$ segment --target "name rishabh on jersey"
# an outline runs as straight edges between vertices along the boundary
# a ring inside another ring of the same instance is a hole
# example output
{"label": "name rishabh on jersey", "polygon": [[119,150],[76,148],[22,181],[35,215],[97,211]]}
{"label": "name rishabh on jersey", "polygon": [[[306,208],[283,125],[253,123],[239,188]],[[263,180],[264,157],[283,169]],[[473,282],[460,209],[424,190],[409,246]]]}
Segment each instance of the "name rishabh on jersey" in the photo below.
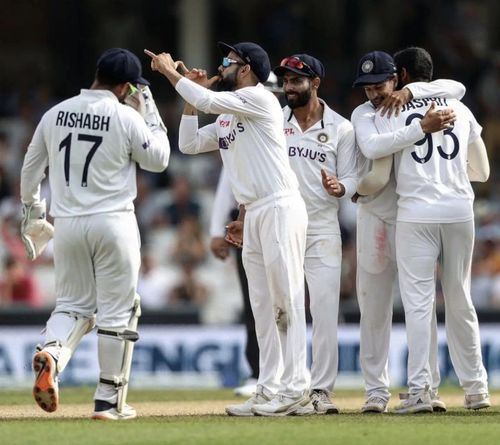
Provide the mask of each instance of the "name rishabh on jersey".
{"label": "name rishabh on jersey", "polygon": [[111,91],[82,89],[80,94],[60,103],[45,113],[40,122],[29,145],[23,169],[22,202],[30,202],[35,196],[48,164],[51,193],[51,215],[55,217],[69,217],[116,211],[133,210],[133,200],[136,195],[136,162],[149,171],[161,171],[167,166],[170,153],[170,147],[166,134],[153,133],[147,126],[143,118],[131,107],[121,104]]}
{"label": "name rishabh on jersey", "polygon": [[453,127],[431,134],[427,134],[413,145],[395,154],[395,167],[397,186],[396,191],[399,196],[397,220],[404,222],[439,223],[464,222],[472,219],[474,194],[467,173],[467,163],[468,145],[480,137],[482,128],[477,122],[470,110],[456,99],[429,98],[412,100],[404,106],[398,117],[386,118],[377,113],[375,123],[380,133],[387,133],[409,125],[416,119],[422,119],[433,101],[439,108],[450,107],[455,111],[457,118]]}
{"label": "name rishabh on jersey", "polygon": [[337,198],[330,195],[323,189],[320,170],[325,169],[329,175],[337,176],[346,189],[346,197],[350,198],[356,188],[357,174],[355,142],[354,131],[351,123],[326,105],[325,101],[320,100],[324,108],[322,119],[303,132],[294,115],[292,110],[287,106],[283,108],[284,124],[284,131],[290,164],[296,175],[299,182],[299,188],[306,204],[309,219],[308,234],[340,233],[338,218],[339,203]]}

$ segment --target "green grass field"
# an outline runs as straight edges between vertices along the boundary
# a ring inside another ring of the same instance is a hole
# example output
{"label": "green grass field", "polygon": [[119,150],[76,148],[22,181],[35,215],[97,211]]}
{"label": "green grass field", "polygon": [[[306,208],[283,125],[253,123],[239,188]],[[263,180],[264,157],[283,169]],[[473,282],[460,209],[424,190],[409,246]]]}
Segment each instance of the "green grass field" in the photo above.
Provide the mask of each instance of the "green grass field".
{"label": "green grass field", "polygon": [[[138,409],[140,418],[125,422],[97,422],[89,419],[93,390],[88,388],[77,389],[63,388],[61,394],[61,407],[55,414],[47,414],[35,407],[29,391],[0,392],[0,444],[11,445],[40,443],[54,445],[68,445],[90,444],[94,445],[159,444],[250,444],[254,445],[277,444],[311,444],[322,443],[345,444],[404,444],[475,445],[500,443],[500,392],[493,393],[492,401],[494,405],[491,409],[475,412],[469,412],[460,407],[462,392],[455,388],[447,388],[441,391],[441,397],[448,405],[449,409],[447,413],[401,416],[392,414],[376,415],[361,415],[358,410],[363,396],[362,391],[338,391],[334,397],[342,411],[340,415],[326,416],[271,418],[233,418],[223,414],[223,405],[239,400],[232,396],[231,390],[170,391],[164,390],[130,391],[129,402]],[[393,391],[393,407],[395,402],[397,391]]]}

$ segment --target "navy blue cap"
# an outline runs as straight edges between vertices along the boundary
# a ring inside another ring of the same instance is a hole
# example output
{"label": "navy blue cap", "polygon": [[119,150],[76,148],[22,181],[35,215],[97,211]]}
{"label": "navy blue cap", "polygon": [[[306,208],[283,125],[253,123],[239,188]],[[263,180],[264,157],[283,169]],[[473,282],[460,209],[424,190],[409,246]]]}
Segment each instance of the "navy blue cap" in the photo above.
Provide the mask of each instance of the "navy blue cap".
{"label": "navy blue cap", "polygon": [[282,77],[288,71],[294,72],[303,76],[324,78],[325,74],[325,69],[322,63],[314,57],[307,54],[296,54],[282,60],[279,66],[274,68],[273,71],[278,77]]}
{"label": "navy blue cap", "polygon": [[271,70],[269,57],[267,53],[263,48],[256,44],[251,42],[245,42],[237,43],[232,46],[223,42],[218,42],[217,46],[225,57],[232,51],[236,53],[245,63],[248,63],[260,82],[265,82],[268,78]]}
{"label": "navy blue cap", "polygon": [[110,48],[103,53],[99,58],[97,62],[97,66],[98,72],[107,78],[118,83],[122,83],[129,82],[133,84],[151,85],[148,81],[142,77],[142,66],[140,61],[136,55],[126,49],[120,48]]}
{"label": "navy blue cap", "polygon": [[373,51],[363,56],[358,63],[357,77],[352,87],[382,83],[391,78],[396,74],[396,66],[392,56],[385,52],[381,51]]}

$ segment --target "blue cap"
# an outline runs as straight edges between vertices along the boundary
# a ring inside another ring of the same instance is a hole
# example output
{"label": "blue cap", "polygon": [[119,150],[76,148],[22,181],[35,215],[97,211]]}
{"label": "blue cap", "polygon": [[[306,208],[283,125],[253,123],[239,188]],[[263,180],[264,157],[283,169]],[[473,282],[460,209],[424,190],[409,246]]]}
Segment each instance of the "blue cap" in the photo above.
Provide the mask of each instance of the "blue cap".
{"label": "blue cap", "polygon": [[278,77],[282,77],[288,71],[294,72],[303,76],[324,78],[325,74],[325,69],[322,63],[314,57],[307,54],[296,54],[282,60],[279,66],[274,68],[273,71]]}
{"label": "blue cap", "polygon": [[133,84],[151,85],[148,81],[142,77],[142,66],[138,57],[127,49],[119,48],[112,48],[105,51],[99,58],[97,62],[97,66],[98,72],[107,78],[118,83],[122,83],[129,82]]}
{"label": "blue cap", "polygon": [[352,87],[382,83],[391,78],[396,74],[396,66],[392,56],[385,52],[381,51],[373,51],[363,56],[358,63],[357,77]]}
{"label": "blue cap", "polygon": [[236,53],[245,63],[248,63],[260,82],[265,82],[268,78],[271,70],[269,57],[267,53],[263,48],[256,44],[251,42],[245,42],[237,43],[232,46],[223,42],[218,42],[217,46],[225,57],[232,51]]}

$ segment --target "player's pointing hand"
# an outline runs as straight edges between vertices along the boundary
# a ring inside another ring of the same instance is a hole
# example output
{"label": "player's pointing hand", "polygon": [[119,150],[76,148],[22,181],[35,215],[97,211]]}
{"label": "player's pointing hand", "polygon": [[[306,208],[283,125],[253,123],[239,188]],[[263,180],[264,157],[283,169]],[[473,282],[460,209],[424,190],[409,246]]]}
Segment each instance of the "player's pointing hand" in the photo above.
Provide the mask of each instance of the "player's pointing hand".
{"label": "player's pointing hand", "polygon": [[166,75],[171,72],[176,72],[178,65],[179,67],[179,62],[175,62],[169,53],[162,53],[158,55],[146,49],[145,48],[144,53],[151,57],[151,68],[153,71],[157,71],[164,75]]}

